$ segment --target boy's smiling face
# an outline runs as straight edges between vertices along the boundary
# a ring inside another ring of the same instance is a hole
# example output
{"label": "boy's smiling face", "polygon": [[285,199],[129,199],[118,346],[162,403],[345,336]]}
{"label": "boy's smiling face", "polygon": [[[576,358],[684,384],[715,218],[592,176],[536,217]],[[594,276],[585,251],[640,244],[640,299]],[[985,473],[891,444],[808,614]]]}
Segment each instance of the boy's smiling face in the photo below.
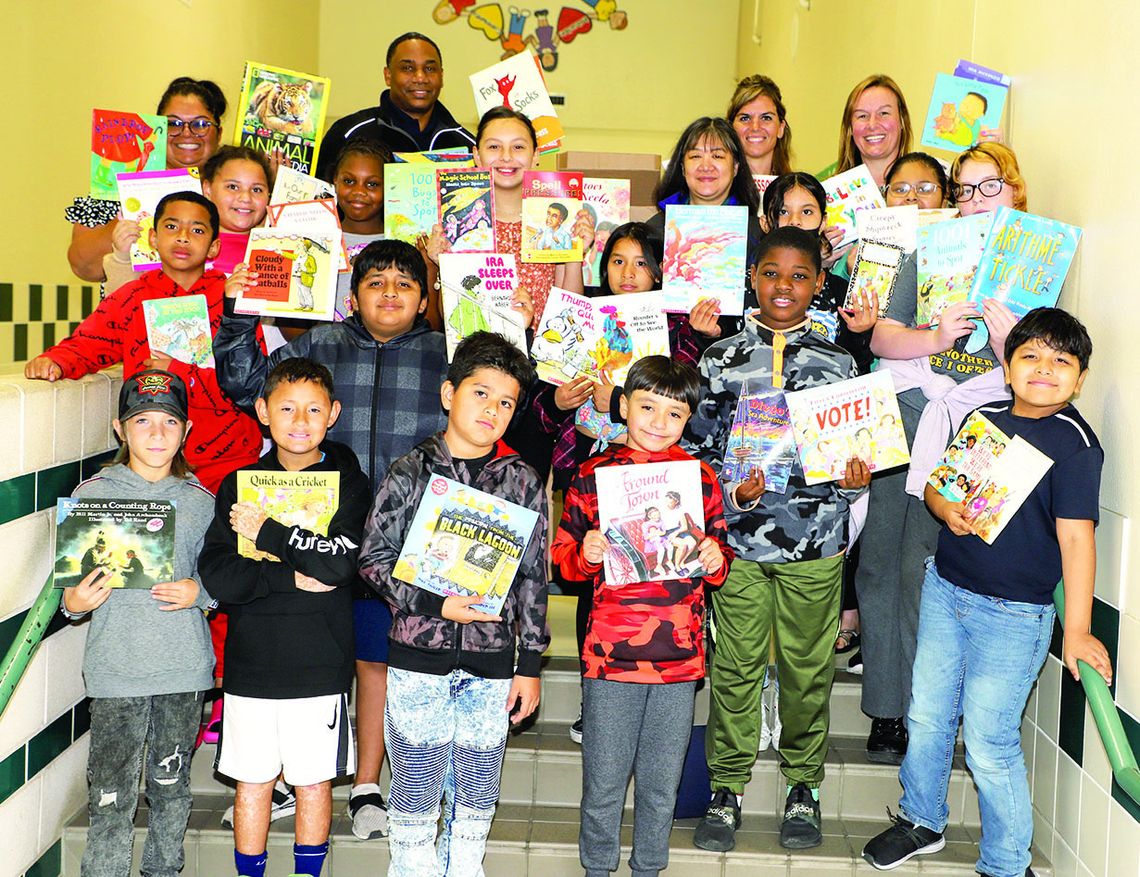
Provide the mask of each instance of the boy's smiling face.
{"label": "boy's smiling face", "polygon": [[628,396],[622,395],[620,399],[620,412],[627,424],[627,444],[631,449],[652,452],[662,451],[677,443],[691,414],[691,410],[686,402],[645,390],[637,389]]}
{"label": "boy's smiling face", "polygon": [[792,328],[802,323],[813,298],[822,288],[824,277],[823,273],[817,271],[808,255],[793,247],[778,247],[767,250],[752,270],[752,278],[758,301],[760,318],[764,325],[772,329],[781,330]]}
{"label": "boy's smiling face", "polygon": [[455,386],[449,381],[445,381],[441,389],[441,398],[444,409],[448,411],[448,425],[443,436],[452,456],[461,459],[475,459],[487,455],[505,432],[517,406],[522,389],[516,379],[498,369],[483,367],[477,369]]}
{"label": "boy's smiling face", "polygon": [[1050,347],[1041,338],[1032,338],[1016,348],[1004,368],[1006,380],[1010,387],[1013,397],[1012,414],[1030,418],[1048,417],[1065,407],[1074,395],[1079,392],[1087,374],[1087,369],[1082,370],[1077,356]]}
{"label": "boy's smiling face", "polygon": [[417,316],[425,312],[427,301],[416,279],[392,265],[382,269],[372,269],[363,278],[352,296],[353,310],[358,313],[365,328],[377,342],[385,343],[409,331],[415,322]]}
{"label": "boy's smiling face", "polygon": [[150,244],[158,253],[164,272],[184,288],[188,287],[202,275],[206,261],[216,257],[220,244],[213,236],[209,214],[204,206],[187,201],[170,201],[150,232]]}
{"label": "boy's smiling face", "polygon": [[338,418],[341,407],[339,402],[330,400],[328,393],[321,385],[309,380],[282,381],[273,389],[268,398],[259,398],[255,405],[260,422],[267,426],[277,449],[278,460],[288,471],[299,471],[319,461],[321,453],[319,447],[329,429]]}

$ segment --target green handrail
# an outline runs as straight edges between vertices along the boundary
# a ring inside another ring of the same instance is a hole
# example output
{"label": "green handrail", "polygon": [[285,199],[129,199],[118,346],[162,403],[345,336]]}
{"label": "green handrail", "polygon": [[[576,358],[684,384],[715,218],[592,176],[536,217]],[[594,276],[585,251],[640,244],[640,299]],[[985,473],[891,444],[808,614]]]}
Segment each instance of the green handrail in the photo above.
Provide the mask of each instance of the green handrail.
{"label": "green handrail", "polygon": [[62,591],[54,587],[54,573],[49,573],[44,585],[34,604],[28,612],[15,640],[10,647],[0,667],[0,718],[5,711],[13,693],[40,644],[50,621],[59,607]]}
{"label": "green handrail", "polygon": [[[1140,804],[1140,770],[1122,725],[1111,691],[1103,678],[1094,668],[1082,661],[1078,661],[1078,669],[1082,685],[1110,763],[1113,777],[1119,786],[1136,802]],[[1053,595],[1058,617],[1063,626],[1065,606],[1063,582],[1057,585]]]}

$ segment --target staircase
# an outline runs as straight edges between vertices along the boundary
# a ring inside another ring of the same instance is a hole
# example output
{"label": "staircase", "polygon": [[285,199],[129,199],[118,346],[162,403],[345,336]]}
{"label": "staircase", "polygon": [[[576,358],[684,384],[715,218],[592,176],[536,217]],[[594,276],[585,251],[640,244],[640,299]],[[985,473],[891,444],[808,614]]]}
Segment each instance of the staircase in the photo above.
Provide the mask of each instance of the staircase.
{"label": "staircase", "polygon": [[[697,850],[691,842],[697,819],[676,821],[672,834],[669,874],[678,877],[848,877],[878,873],[859,858],[863,844],[886,826],[886,806],[895,809],[900,792],[896,767],[868,763],[862,750],[871,722],[859,711],[860,677],[838,671],[831,698],[831,742],[821,794],[824,844],[816,849],[790,854],[778,847],[778,827],[786,790],[774,751],[761,753],[743,800],[743,822],[734,851],[724,854]],[[579,709],[579,680],[576,660],[556,657],[544,667],[539,720],[526,731],[510,738],[505,758],[500,805],[491,830],[484,867],[487,877],[581,877],[577,841],[581,780],[580,748],[569,739],[567,730]],[[234,874],[232,835],[219,824],[223,812],[232,802],[232,791],[212,770],[214,747],[205,745],[194,760],[192,775],[194,806],[186,838],[186,877],[227,877]],[[973,875],[980,829],[976,793],[960,752],[956,758],[949,794],[950,820],[945,851],[915,860],[889,873],[903,877],[918,875]],[[334,787],[334,812],[330,853],[324,874],[334,877],[379,877],[387,871],[388,853],[386,840],[362,842],[353,838],[345,811],[349,785]],[[275,822],[270,830],[268,877],[287,877],[292,871],[293,818]],[[65,830],[63,850],[63,877],[78,877],[88,818],[84,812]],[[629,874],[627,862],[632,833],[632,784],[622,825],[623,858],[617,874]],[[145,806],[141,806],[136,822],[135,874],[141,854]],[[1051,865],[1035,850],[1033,868],[1038,877],[1054,877]],[[697,723],[705,722],[708,712],[708,689],[697,694]]]}

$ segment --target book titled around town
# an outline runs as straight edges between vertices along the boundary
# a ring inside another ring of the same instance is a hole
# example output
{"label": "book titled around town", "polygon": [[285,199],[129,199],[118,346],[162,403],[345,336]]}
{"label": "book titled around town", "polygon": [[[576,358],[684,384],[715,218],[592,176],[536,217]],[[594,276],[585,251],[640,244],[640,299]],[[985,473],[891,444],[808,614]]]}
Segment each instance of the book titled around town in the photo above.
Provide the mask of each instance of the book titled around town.
{"label": "book titled around town", "polygon": [[73,587],[94,569],[101,568],[113,574],[105,587],[139,589],[147,589],[157,583],[173,580],[175,505],[170,501],[117,498],[84,499],[60,498],[57,503],[56,551],[54,581],[55,587]]}

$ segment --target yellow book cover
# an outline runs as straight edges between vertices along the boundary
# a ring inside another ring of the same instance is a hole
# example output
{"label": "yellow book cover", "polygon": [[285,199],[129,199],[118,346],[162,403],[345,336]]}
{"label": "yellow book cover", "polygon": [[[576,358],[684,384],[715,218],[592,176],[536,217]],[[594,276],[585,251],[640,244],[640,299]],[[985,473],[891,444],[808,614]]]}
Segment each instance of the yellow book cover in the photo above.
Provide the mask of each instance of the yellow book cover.
{"label": "yellow book cover", "polygon": [[[239,502],[254,502],[271,518],[288,527],[299,526],[326,537],[330,523],[338,507],[339,495],[339,472],[297,472],[258,470],[245,470],[237,472],[237,497]],[[256,549],[251,541],[238,535],[238,551],[241,556],[253,559],[279,561],[277,557]]]}
{"label": "yellow book cover", "polygon": [[247,60],[238,107],[233,143],[269,154],[281,148],[290,167],[305,174],[311,174],[316,165],[319,137],[323,129],[328,106],[330,79]]}

